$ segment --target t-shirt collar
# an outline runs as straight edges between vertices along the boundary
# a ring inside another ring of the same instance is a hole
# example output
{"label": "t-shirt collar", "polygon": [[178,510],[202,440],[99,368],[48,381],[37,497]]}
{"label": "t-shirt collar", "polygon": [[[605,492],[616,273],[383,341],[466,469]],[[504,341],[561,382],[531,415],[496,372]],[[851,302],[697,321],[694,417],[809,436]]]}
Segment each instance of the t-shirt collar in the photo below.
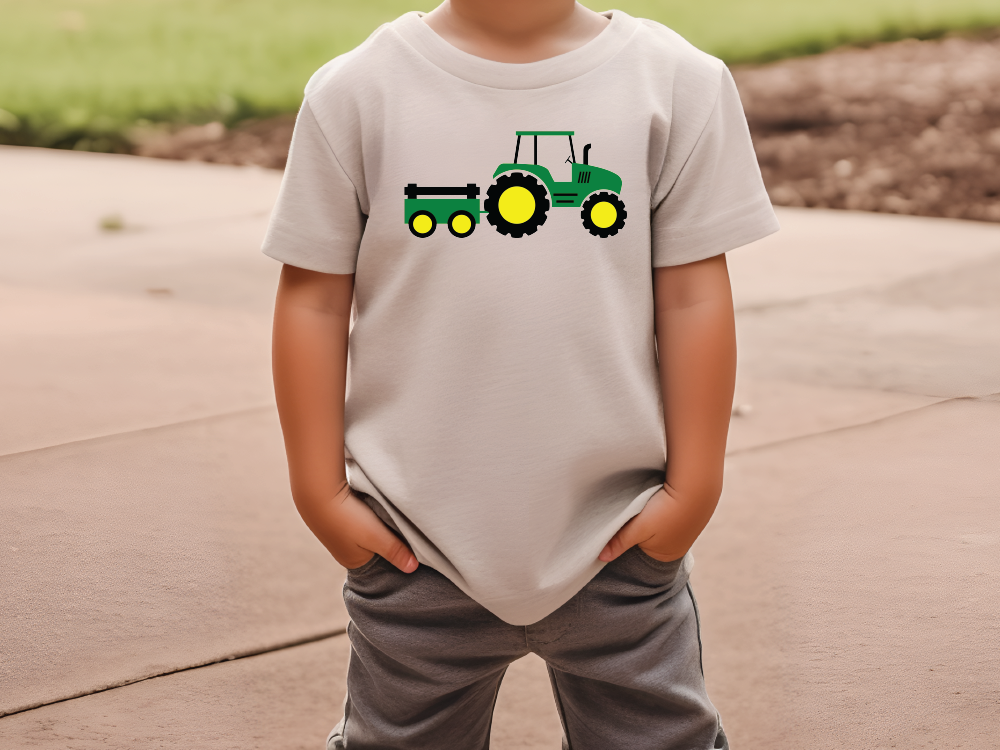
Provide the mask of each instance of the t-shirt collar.
{"label": "t-shirt collar", "polygon": [[390,25],[413,48],[432,63],[452,74],[467,81],[489,87],[505,89],[535,89],[557,84],[579,76],[603,64],[623,48],[639,25],[638,20],[619,10],[612,10],[601,13],[612,21],[595,38],[578,48],[551,58],[531,63],[507,63],[489,60],[464,52],[443,39],[422,20],[423,12],[409,11]]}

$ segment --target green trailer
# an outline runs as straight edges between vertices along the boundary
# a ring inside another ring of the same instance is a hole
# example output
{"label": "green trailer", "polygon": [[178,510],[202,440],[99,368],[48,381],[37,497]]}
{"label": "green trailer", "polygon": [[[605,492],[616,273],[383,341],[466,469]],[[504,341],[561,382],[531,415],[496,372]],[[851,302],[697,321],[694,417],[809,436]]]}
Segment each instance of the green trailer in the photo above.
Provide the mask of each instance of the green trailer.
{"label": "green trailer", "polygon": [[[472,234],[480,220],[481,211],[479,198],[480,188],[472,182],[463,187],[422,187],[410,182],[405,188],[404,219],[413,234],[420,238],[428,237],[434,232],[438,224],[445,224],[453,236],[463,238]],[[428,198],[419,196],[451,196],[445,197]]]}

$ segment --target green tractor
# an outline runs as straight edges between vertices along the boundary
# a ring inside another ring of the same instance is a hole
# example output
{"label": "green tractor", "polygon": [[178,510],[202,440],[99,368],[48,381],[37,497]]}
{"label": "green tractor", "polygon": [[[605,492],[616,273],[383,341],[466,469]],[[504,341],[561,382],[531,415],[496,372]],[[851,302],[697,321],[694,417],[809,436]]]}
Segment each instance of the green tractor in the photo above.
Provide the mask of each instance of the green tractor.
{"label": "green tractor", "polygon": [[[517,140],[513,162],[502,164],[494,171],[494,183],[488,188],[483,206],[487,219],[499,233],[517,238],[532,234],[545,222],[550,207],[581,208],[582,225],[594,236],[607,237],[617,234],[624,225],[627,214],[620,194],[623,180],[614,172],[589,165],[590,144],[583,146],[582,163],[577,163],[573,143],[574,131],[516,131]],[[538,164],[538,137],[564,136],[569,138],[570,156],[565,160],[573,165],[571,182],[555,182],[548,169]],[[533,163],[518,163],[522,136],[534,138]]]}

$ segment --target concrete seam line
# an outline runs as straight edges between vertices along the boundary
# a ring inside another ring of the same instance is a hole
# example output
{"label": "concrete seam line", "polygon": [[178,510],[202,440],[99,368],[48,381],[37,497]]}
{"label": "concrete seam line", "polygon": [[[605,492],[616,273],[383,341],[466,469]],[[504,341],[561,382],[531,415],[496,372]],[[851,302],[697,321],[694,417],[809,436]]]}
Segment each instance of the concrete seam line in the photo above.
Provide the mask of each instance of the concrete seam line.
{"label": "concrete seam line", "polygon": [[0,711],[0,719],[51,705],[105,692],[134,684],[201,668],[265,654],[272,653],[337,637],[346,634],[346,627],[318,634],[264,648],[239,652],[220,658],[143,677],[125,681],[92,690],[84,691],[52,700],[38,702],[6,711]]}
{"label": "concrete seam line", "polygon": [[982,396],[961,396],[949,398],[944,398],[937,402],[909,409],[890,415],[865,422],[830,429],[798,436],[790,437],[759,445],[726,451],[726,457],[744,454],[777,446],[790,444],[796,442],[834,433],[843,432],[870,426],[888,421],[909,414],[928,409],[934,408],[943,404],[961,401],[978,401],[983,402],[991,400],[1000,394],[989,394]]}
{"label": "concrete seam line", "polygon": [[230,417],[277,409],[274,404],[266,404],[188,419],[143,427],[132,430],[127,430],[78,439],[41,447],[8,453],[0,454],[0,463],[5,459],[56,449],[67,446],[99,441],[122,436],[154,431],[178,426],[189,425],[223,419]]}

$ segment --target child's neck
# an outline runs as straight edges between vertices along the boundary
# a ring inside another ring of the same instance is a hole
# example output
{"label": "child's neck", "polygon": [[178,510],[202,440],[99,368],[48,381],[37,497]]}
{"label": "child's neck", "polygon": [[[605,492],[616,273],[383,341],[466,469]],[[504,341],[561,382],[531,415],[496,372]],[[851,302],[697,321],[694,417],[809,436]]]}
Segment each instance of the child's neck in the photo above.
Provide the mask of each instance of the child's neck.
{"label": "child's neck", "polygon": [[457,48],[476,56],[505,63],[529,63],[560,55],[582,46],[598,35],[609,22],[608,18],[586,8],[573,0],[445,0],[440,6],[423,16],[423,20],[440,36]]}

